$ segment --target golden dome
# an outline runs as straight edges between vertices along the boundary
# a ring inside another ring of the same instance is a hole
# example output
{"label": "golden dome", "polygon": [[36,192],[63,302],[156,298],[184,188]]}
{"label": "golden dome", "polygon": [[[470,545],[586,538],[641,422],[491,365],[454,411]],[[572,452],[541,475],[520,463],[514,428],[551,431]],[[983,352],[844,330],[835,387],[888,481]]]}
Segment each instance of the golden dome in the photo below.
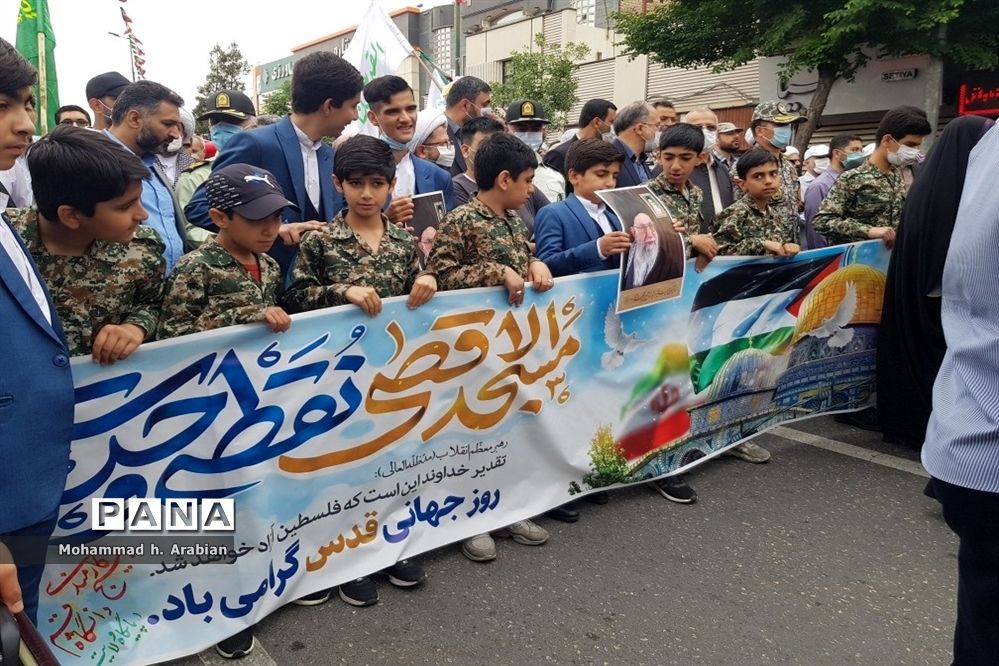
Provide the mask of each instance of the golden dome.
{"label": "golden dome", "polygon": [[848,284],[854,283],[857,295],[857,307],[849,324],[880,324],[886,279],[883,273],[870,266],[861,264],[850,264],[829,275],[807,296],[802,304],[796,323],[794,340],[795,342],[834,315],[846,294]]}

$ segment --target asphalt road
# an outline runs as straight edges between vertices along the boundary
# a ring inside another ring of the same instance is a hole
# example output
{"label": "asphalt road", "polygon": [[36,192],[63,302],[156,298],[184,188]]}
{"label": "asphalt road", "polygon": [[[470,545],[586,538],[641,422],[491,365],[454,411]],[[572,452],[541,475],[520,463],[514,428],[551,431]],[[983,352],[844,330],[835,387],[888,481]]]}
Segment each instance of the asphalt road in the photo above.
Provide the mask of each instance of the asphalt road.
{"label": "asphalt road", "polygon": [[[913,451],[883,444],[878,437],[822,417],[756,440],[774,453],[770,464],[751,465],[730,457],[708,463],[688,476],[700,499],[690,507],[673,504],[640,486],[614,492],[608,505],[581,504],[582,520],[570,525],[540,519],[553,535],[547,545],[533,548],[499,540],[499,559],[489,564],[472,564],[453,546],[421,557],[431,577],[421,589],[406,592],[382,583],[380,604],[356,610],[335,598],[319,608],[286,607],[257,626],[260,647],[240,666],[336,664],[475,665],[574,664],[837,665],[933,665],[949,663],[955,601],[956,540],[945,526],[936,503],[920,494],[926,481]],[[210,651],[171,664],[186,666],[226,663]]]}

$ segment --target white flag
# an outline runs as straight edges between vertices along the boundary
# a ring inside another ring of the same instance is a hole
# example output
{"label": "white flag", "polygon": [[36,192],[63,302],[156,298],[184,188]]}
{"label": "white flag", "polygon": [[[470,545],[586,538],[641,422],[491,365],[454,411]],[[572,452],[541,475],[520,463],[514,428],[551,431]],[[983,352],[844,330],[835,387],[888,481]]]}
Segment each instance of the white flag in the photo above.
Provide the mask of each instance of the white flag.
{"label": "white flag", "polygon": [[428,91],[427,110],[434,110],[438,112],[443,112],[446,107],[446,101],[444,93],[445,84],[441,75],[436,70],[432,72],[430,90]]}
{"label": "white flag", "polygon": [[[398,28],[383,7],[372,0],[368,10],[358,27],[343,57],[360,71],[364,84],[380,76],[394,74],[402,63],[414,50],[406,37]],[[345,130],[344,135],[360,134],[378,135],[377,128],[372,126],[367,117],[368,105],[362,100],[358,107],[358,120]]]}

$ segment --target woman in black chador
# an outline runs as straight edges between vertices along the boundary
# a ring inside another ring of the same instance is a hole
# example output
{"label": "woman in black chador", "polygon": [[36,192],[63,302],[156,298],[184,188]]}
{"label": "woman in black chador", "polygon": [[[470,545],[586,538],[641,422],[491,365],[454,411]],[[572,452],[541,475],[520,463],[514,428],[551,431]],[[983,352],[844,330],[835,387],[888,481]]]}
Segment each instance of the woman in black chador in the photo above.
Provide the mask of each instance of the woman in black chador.
{"label": "woman in black chador", "polygon": [[979,140],[992,125],[992,121],[977,116],[964,116],[950,122],[932,148],[905,200],[901,220],[888,271],[878,346],[877,369],[877,394],[878,410],[885,441],[903,443],[917,450],[922,447],[932,404],[932,388],[946,349],[941,320],[941,279],[960,200],[970,153]]}

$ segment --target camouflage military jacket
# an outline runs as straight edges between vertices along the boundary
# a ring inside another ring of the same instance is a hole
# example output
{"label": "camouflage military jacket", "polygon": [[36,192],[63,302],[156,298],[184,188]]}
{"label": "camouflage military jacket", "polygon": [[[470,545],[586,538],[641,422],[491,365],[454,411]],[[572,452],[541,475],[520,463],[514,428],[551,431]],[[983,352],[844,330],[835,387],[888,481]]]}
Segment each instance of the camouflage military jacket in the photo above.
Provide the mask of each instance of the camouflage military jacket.
{"label": "camouflage military jacket", "polygon": [[905,195],[905,185],[902,177],[894,168],[885,174],[875,165],[868,162],[859,167],[841,174],[821,204],[818,212],[812,220],[815,230],[825,236],[832,245],[869,239],[868,231],[873,227],[898,227]]}
{"label": "camouflage military jacket", "polygon": [[13,228],[20,234],[46,283],[65,333],[70,355],[90,355],[96,335],[106,324],[134,324],[146,331],[145,340],[153,339],[159,320],[165,270],[164,245],[155,231],[144,225],[139,225],[132,242],[127,244],[95,240],[84,256],[51,255],[46,248],[39,233],[37,209],[8,209]]}
{"label": "camouflage military jacket", "polygon": [[661,174],[654,179],[646,183],[650,190],[663,201],[672,217],[683,224],[686,229],[685,236],[688,240],[686,245],[690,248],[689,238],[691,234],[699,234],[702,219],[701,210],[703,199],[703,192],[699,187],[689,182],[687,184],[689,198],[668,181],[665,174]]}
{"label": "camouflage military jacket", "polygon": [[256,254],[261,276],[259,283],[254,280],[244,266],[213,238],[197,249],[183,256],[176,265],[168,280],[157,338],[164,339],[235,325],[263,321],[266,308],[276,305],[281,284],[281,273],[277,262],[266,254]]}
{"label": "camouflage military jacket", "polygon": [[794,235],[791,227],[787,224],[782,212],[769,205],[765,211],[760,210],[754,199],[747,194],[717,215],[715,223],[716,227],[714,238],[718,245],[718,255],[758,256],[767,254],[763,244],[765,240],[783,243],[794,243]]}
{"label": "camouflage military jacket", "polygon": [[[778,212],[788,225],[790,233],[795,234],[800,221],[799,214],[799,206],[801,198],[799,176],[794,165],[781,154],[779,158],[779,172],[781,180],[780,190],[771,199],[768,208]],[[736,160],[730,168],[730,174],[735,192],[736,199],[742,198],[744,192],[735,184],[738,177]]]}
{"label": "camouflage military jacket", "polygon": [[415,240],[411,235],[383,217],[385,231],[376,253],[346,222],[345,211],[341,212],[321,230],[307,233],[301,244],[290,274],[290,284],[283,300],[289,312],[308,311],[347,303],[346,292],[352,286],[372,287],[383,298],[402,295],[408,293],[420,271]]}
{"label": "camouflage military jacket", "polygon": [[443,220],[429,259],[428,269],[437,274],[440,290],[448,290],[503,285],[507,266],[526,279],[530,263],[538,260],[533,255],[529,246],[527,228],[514,210],[507,210],[505,216],[500,216],[474,196],[468,203],[453,210]]}

